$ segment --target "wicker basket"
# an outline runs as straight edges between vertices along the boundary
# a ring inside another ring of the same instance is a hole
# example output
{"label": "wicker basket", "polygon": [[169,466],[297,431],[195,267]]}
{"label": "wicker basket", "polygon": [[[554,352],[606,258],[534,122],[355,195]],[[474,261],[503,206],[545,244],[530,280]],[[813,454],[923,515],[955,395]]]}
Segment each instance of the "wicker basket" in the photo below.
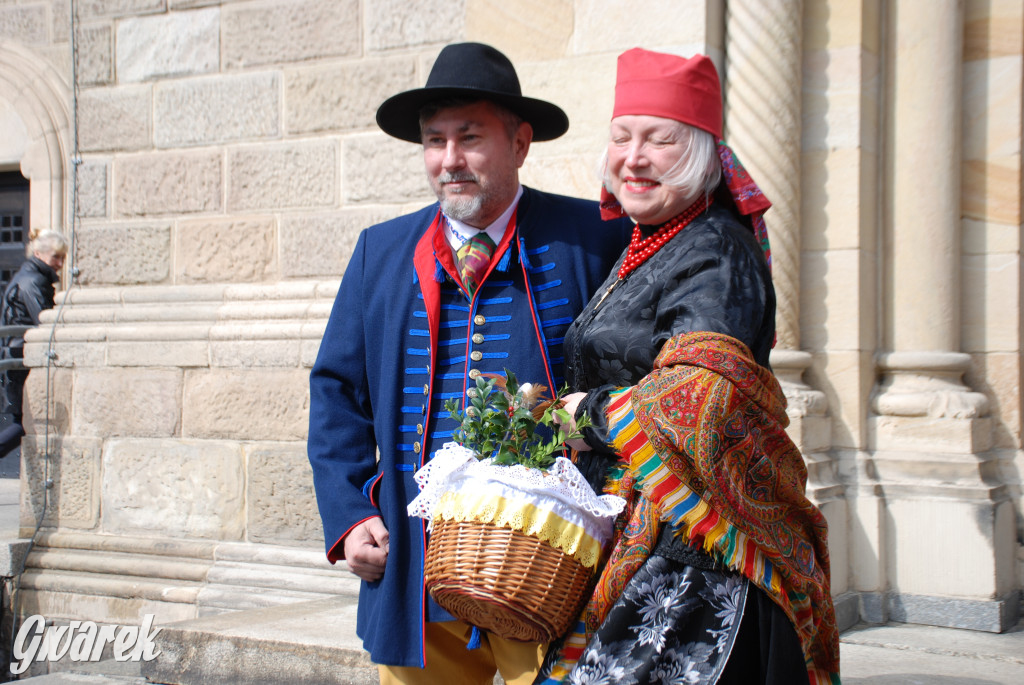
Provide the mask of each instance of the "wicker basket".
{"label": "wicker basket", "polygon": [[454,616],[503,638],[517,641],[546,643],[564,634],[576,618],[585,600],[592,572],[574,558],[538,539],[515,531],[485,523],[435,519],[426,557],[425,586],[436,602]]}

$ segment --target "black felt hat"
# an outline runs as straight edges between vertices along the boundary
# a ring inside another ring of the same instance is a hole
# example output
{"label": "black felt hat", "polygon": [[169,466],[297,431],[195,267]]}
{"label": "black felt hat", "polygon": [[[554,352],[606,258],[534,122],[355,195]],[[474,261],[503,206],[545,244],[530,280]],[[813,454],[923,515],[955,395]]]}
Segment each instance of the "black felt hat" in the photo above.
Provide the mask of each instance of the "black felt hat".
{"label": "black felt hat", "polygon": [[533,141],[553,140],[568,131],[568,118],[562,109],[551,103],[523,96],[518,78],[511,62],[506,56],[491,46],[478,43],[460,43],[445,46],[436,59],[428,77],[425,87],[400,93],[386,100],[377,110],[376,121],[383,131],[397,138],[411,142],[421,143],[419,112],[423,106],[440,99],[455,97],[475,98],[492,101],[516,113],[533,127]]}

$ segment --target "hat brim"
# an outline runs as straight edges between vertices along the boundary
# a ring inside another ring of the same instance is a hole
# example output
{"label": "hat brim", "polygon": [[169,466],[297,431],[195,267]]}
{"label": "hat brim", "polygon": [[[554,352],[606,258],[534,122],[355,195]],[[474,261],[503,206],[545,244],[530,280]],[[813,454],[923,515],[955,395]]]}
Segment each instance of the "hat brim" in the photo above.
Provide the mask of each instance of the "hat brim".
{"label": "hat brim", "polygon": [[510,95],[481,89],[458,87],[432,87],[406,91],[393,96],[382,103],[376,113],[377,124],[385,133],[408,142],[421,143],[419,113],[422,107],[435,101],[452,97],[488,100],[503,106],[519,115],[533,127],[533,141],[541,142],[558,138],[568,130],[569,124],[568,117],[562,109],[552,103],[528,97]]}

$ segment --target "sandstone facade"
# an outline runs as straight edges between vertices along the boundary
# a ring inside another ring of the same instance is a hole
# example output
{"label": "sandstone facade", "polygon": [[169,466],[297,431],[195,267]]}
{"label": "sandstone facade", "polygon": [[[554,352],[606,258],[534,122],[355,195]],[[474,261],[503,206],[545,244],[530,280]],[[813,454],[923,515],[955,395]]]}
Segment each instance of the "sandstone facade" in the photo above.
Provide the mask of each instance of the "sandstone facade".
{"label": "sandstone facade", "polygon": [[22,582],[24,613],[127,623],[155,610],[162,621],[354,590],[351,574],[326,564],[304,446],[308,406],[306,382],[341,275],[360,228],[431,201],[418,149],[377,131],[372,114],[383,97],[424,83],[433,58],[446,42],[477,39],[503,49],[516,63],[525,92],[562,105],[573,124],[564,138],[532,146],[523,181],[540,189],[597,198],[596,165],[610,116],[617,53],[634,46],[714,57],[726,87],[726,137],[775,203],[768,215],[779,295],[779,344],[771,359],[790,399],[791,432],[809,462],[809,490],[829,519],[834,592],[842,624],[889,619],[999,631],[1014,624],[1024,580],[1022,472],[1022,122],[1024,118],[1024,4],[1019,0],[729,0],[653,0],[640,8],[588,0],[426,0],[419,2],[352,0],[9,0],[0,3],[0,170],[19,170],[31,183],[31,226],[75,234],[61,304],[27,340],[29,431],[23,450],[22,534],[40,530]]}

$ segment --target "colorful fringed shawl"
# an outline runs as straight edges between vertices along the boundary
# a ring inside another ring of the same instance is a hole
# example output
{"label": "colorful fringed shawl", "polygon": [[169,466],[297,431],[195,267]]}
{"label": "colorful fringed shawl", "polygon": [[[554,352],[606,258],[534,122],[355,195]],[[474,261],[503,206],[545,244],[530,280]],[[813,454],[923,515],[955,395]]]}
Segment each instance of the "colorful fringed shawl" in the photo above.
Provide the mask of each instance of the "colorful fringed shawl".
{"label": "colorful fringed shawl", "polygon": [[673,526],[689,543],[700,544],[716,559],[737,570],[765,591],[784,611],[795,626],[805,654],[811,685],[839,683],[839,640],[830,592],[826,521],[818,509],[805,498],[806,468],[799,451],[784,431],[788,423],[783,392],[771,372],[755,363],[745,345],[727,335],[691,332],[668,340],[655,361],[653,372],[635,386],[616,392],[607,409],[611,439],[621,458],[606,490],[626,497],[629,503],[620,519],[615,546],[574,631],[566,639],[548,683],[563,681],[630,578],[651,554],[661,521]]}

